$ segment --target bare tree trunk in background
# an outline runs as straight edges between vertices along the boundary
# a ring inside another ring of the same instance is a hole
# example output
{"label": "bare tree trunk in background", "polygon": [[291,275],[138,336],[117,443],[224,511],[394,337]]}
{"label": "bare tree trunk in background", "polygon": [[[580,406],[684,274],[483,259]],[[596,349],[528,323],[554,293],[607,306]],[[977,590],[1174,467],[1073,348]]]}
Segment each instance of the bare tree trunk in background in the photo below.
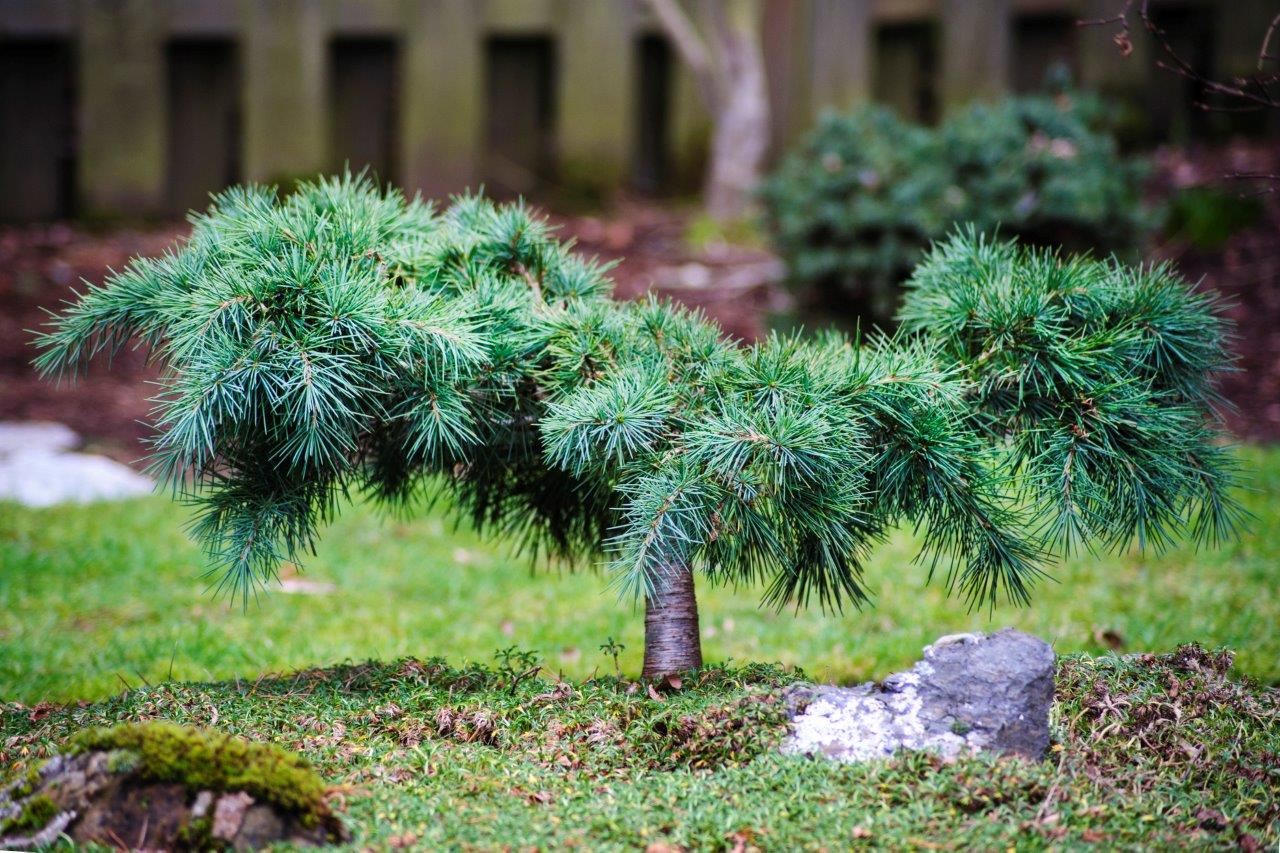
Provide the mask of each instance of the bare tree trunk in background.
{"label": "bare tree trunk in background", "polygon": [[701,96],[712,117],[712,137],[704,196],[709,216],[722,222],[744,216],[750,208],[750,193],[761,178],[769,141],[769,108],[762,47],[762,9],[759,0],[697,0],[709,38],[702,35],[676,0],[647,0],[679,54],[694,76]]}
{"label": "bare tree trunk in background", "polygon": [[687,565],[676,565],[670,567],[656,579],[656,587],[646,599],[644,663],[642,675],[646,678],[655,679],[702,666],[702,658],[698,614],[693,573]]}

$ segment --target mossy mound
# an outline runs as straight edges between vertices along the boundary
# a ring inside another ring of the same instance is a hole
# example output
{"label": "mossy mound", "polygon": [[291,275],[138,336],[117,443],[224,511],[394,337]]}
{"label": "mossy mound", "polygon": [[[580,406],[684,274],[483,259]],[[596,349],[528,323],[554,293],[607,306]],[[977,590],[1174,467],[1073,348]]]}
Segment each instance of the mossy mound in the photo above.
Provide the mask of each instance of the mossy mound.
{"label": "mossy mound", "polygon": [[330,813],[324,799],[325,784],[306,760],[273,744],[251,742],[208,729],[184,727],[166,721],[85,730],[72,739],[69,752],[75,754],[97,751],[127,753],[117,759],[130,760],[132,772],[144,781],[179,784],[193,791],[220,793],[243,791],[259,802],[267,803],[298,816],[308,825],[314,825]]}
{"label": "mossy mound", "polygon": [[115,843],[121,838],[140,839],[139,846],[168,849],[257,849],[281,841],[296,845],[314,845],[343,840],[348,834],[326,804],[324,782],[305,760],[275,745],[251,742],[211,730],[183,727],[166,721],[86,730],[70,738],[65,752],[0,792],[0,848],[29,849],[45,846],[64,834],[78,844]]}

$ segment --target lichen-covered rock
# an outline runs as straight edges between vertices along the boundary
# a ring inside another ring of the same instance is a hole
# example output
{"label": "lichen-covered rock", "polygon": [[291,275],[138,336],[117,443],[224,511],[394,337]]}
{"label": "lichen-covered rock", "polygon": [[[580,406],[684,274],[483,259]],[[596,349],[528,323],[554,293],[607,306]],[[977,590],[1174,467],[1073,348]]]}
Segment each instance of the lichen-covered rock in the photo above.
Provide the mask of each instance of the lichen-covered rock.
{"label": "lichen-covered rock", "polygon": [[302,759],[272,745],[252,743],[214,732],[161,723],[152,723],[85,732],[71,743],[68,751],[0,792],[0,849],[31,849],[47,845],[64,834],[78,844],[96,843],[144,849],[257,849],[279,841],[300,845],[318,845],[346,839],[346,831],[324,802],[324,784]]}
{"label": "lichen-covered rock", "polygon": [[805,685],[790,689],[788,696],[792,712],[792,732],[783,744],[783,752],[819,756],[850,763],[887,757],[902,749],[931,751],[946,757],[989,751],[1040,759],[1049,745],[1048,713],[1053,700],[1055,657],[1050,645],[1037,638],[1008,628],[992,635],[970,634],[946,636],[925,649],[923,660],[907,671],[895,674],[878,683],[848,688]]}

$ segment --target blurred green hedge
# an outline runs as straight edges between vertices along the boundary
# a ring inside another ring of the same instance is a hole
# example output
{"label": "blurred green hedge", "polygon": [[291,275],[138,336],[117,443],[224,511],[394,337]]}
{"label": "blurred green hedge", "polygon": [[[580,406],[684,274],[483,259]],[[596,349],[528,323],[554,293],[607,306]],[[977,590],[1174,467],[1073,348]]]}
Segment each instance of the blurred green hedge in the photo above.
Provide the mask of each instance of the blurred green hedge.
{"label": "blurred green hedge", "polygon": [[847,114],[826,114],[761,187],[767,227],[775,247],[788,266],[790,282],[804,312],[884,322],[891,320],[902,282],[931,243],[961,224],[973,223],[980,231],[1018,237],[1025,243],[1133,258],[1156,218],[1141,202],[1141,183],[1149,168],[1144,159],[1122,156],[1111,130],[1114,116],[1108,105],[1091,95],[1067,91],[1054,95],[1015,96],[992,104],[974,104],[934,129],[905,123],[884,107],[869,107]]}

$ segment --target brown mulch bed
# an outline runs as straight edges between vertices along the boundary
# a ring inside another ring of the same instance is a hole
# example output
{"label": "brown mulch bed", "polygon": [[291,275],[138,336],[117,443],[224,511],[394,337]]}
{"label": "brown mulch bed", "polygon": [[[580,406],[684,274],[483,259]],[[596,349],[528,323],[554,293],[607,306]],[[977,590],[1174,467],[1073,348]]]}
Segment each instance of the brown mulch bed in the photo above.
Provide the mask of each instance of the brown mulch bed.
{"label": "brown mulch bed", "polygon": [[776,283],[785,272],[780,262],[767,252],[725,244],[710,245],[695,251],[684,240],[689,214],[649,203],[619,202],[607,218],[551,216],[562,238],[572,239],[581,253],[616,263],[611,273],[618,297],[632,299],[653,292],[702,311],[732,336],[749,342],[767,333],[770,313],[788,308],[790,300]]}
{"label": "brown mulch bed", "polygon": [[33,331],[39,330],[48,319],[46,309],[55,310],[88,282],[100,283],[109,268],[120,268],[135,254],[157,255],[187,230],[185,225],[174,224],[144,229],[125,229],[99,234],[65,224],[0,228],[0,420],[38,420],[63,422],[86,438],[94,448],[131,463],[144,453],[139,441],[153,432],[141,422],[148,416],[154,387],[148,384],[159,372],[146,364],[145,353],[127,348],[116,356],[112,364],[93,364],[87,375],[74,382],[42,380],[31,368]]}
{"label": "brown mulch bed", "polygon": [[1237,369],[1223,378],[1220,388],[1236,410],[1224,413],[1229,429],[1241,439],[1259,442],[1280,442],[1280,181],[1250,183],[1229,177],[1234,174],[1255,173],[1280,174],[1280,154],[1275,145],[1242,144],[1214,150],[1168,150],[1157,153],[1157,178],[1164,193],[1192,186],[1213,186],[1232,193],[1255,195],[1263,204],[1263,215],[1256,225],[1232,235],[1221,248],[1206,252],[1173,240],[1158,247],[1154,256],[1173,262],[1186,279],[1199,282],[1200,287],[1219,292],[1228,301],[1227,314],[1235,324],[1237,339],[1233,346]]}
{"label": "brown mulch bed", "polygon": [[[157,373],[140,351],[123,351],[111,365],[93,365],[86,380],[56,383],[39,379],[30,368],[32,331],[47,321],[46,308],[54,309],[86,280],[98,284],[109,268],[119,268],[135,254],[158,254],[187,231],[185,224],[170,224],[97,233],[66,224],[0,228],[0,420],[53,420],[72,426],[101,451],[129,462],[143,454],[139,442],[151,433],[145,423]],[[683,241],[688,214],[653,204],[623,200],[605,217],[552,217],[564,237],[572,237],[584,253],[619,262],[612,274],[620,297],[634,298],[652,290],[702,310],[736,337],[751,341],[766,331],[769,314],[788,304],[777,285],[766,283],[778,276],[777,262],[764,251],[713,245],[695,252]],[[1238,327],[1238,371],[1225,378],[1222,388],[1237,410],[1228,414],[1230,430],[1245,440],[1269,442],[1280,440],[1280,215],[1280,191],[1263,194],[1266,215],[1261,223],[1231,237],[1221,249],[1204,252],[1172,241],[1159,246],[1155,255],[1172,260],[1187,277],[1219,291],[1233,302],[1228,311]],[[1158,181],[1161,193],[1190,185],[1219,183],[1228,171],[1276,171],[1278,158],[1268,148],[1239,146],[1227,149],[1162,153],[1158,158]]]}

